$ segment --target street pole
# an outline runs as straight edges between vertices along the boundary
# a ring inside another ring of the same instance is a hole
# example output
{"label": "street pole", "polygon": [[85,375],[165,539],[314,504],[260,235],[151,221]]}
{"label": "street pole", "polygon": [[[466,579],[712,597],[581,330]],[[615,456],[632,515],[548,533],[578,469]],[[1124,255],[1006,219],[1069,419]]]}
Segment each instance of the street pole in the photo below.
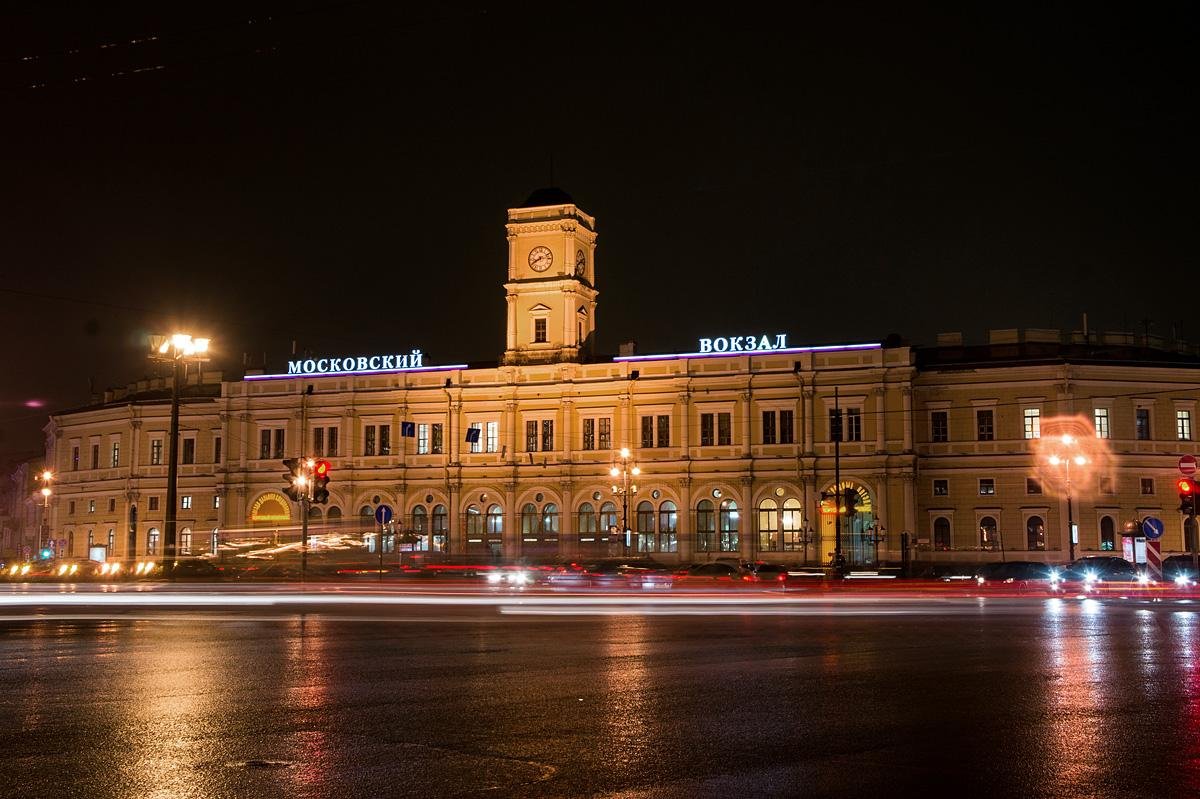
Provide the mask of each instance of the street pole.
{"label": "street pole", "polygon": [[835,485],[833,494],[835,499],[835,547],[834,564],[836,573],[840,576],[842,572],[842,537],[843,497],[840,478],[840,444],[843,434],[843,422],[840,411],[838,386],[835,386],[834,396],[835,404],[835,417],[837,421],[837,434],[834,438],[835,450]]}
{"label": "street pole", "polygon": [[178,454],[180,398],[180,374],[182,366],[182,359],[176,354],[172,361],[172,385],[170,419],[167,488],[164,524],[163,577],[170,580],[173,576],[176,547]]}
{"label": "street pole", "polygon": [[301,522],[302,532],[300,545],[301,557],[301,583],[306,580],[308,525],[309,512],[314,475],[308,458],[303,455],[303,451],[307,446],[308,438],[307,399],[313,389],[310,383],[302,394],[301,460],[307,479],[304,492],[301,496]]}
{"label": "street pole", "polygon": [[1075,559],[1074,527],[1073,522],[1073,506],[1071,490],[1071,483],[1069,474],[1070,470],[1069,460],[1066,467],[1067,471],[1067,479],[1066,483],[1068,510],[1068,532],[1069,558],[1072,563]]}
{"label": "street pole", "polygon": [[1195,499],[1193,497],[1193,503],[1189,513],[1189,520],[1191,524],[1191,547],[1193,574],[1194,579],[1200,580],[1200,530],[1197,526],[1196,517]]}

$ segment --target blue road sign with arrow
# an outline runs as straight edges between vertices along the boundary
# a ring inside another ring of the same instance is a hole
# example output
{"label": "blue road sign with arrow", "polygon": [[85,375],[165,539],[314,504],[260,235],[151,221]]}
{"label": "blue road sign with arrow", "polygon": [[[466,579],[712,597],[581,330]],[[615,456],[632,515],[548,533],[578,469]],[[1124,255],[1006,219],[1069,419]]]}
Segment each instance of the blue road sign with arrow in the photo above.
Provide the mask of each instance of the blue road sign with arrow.
{"label": "blue road sign with arrow", "polygon": [[1162,537],[1164,533],[1164,523],[1159,519],[1155,517],[1146,517],[1142,522],[1142,530],[1145,537],[1150,540],[1156,540]]}

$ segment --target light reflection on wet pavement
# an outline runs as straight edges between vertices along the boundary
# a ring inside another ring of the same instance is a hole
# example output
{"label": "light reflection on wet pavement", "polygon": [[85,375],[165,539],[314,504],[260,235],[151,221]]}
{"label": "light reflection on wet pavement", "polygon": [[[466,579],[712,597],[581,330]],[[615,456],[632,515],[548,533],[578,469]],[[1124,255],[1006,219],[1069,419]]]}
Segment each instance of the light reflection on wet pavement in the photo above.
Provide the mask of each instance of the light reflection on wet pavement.
{"label": "light reflection on wet pavement", "polygon": [[0,794],[10,797],[162,797],[571,796],[638,797],[751,796],[1182,796],[1200,793],[1200,616],[1188,605],[1004,599],[911,604],[910,613],[738,612],[687,615],[510,613],[503,606],[191,609],[122,608],[92,615],[84,608],[11,612],[0,627]]}

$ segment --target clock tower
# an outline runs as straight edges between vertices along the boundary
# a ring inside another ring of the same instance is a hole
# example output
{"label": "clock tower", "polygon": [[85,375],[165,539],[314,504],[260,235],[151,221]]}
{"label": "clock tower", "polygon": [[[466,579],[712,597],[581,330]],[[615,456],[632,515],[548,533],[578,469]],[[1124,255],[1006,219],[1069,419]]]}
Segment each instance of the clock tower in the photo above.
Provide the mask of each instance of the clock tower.
{"label": "clock tower", "polygon": [[559,188],[538,189],[519,207],[508,210],[507,234],[508,246],[508,274],[505,286],[507,302],[507,341],[503,359],[504,364],[539,364],[586,361],[593,353],[597,291],[594,287],[595,220],[577,207],[571,197]]}

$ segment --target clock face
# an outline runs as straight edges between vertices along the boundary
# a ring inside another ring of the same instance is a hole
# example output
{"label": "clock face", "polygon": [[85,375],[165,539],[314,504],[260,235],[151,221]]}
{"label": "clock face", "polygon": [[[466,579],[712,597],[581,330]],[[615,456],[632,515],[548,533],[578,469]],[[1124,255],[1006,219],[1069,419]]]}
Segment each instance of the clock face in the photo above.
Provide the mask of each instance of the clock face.
{"label": "clock face", "polygon": [[578,276],[583,276],[586,268],[586,257],[582,249],[576,251],[575,270],[575,274]]}
{"label": "clock face", "polygon": [[537,272],[543,272],[547,270],[553,262],[553,253],[547,246],[538,246],[531,250],[528,257],[528,261],[530,268]]}

